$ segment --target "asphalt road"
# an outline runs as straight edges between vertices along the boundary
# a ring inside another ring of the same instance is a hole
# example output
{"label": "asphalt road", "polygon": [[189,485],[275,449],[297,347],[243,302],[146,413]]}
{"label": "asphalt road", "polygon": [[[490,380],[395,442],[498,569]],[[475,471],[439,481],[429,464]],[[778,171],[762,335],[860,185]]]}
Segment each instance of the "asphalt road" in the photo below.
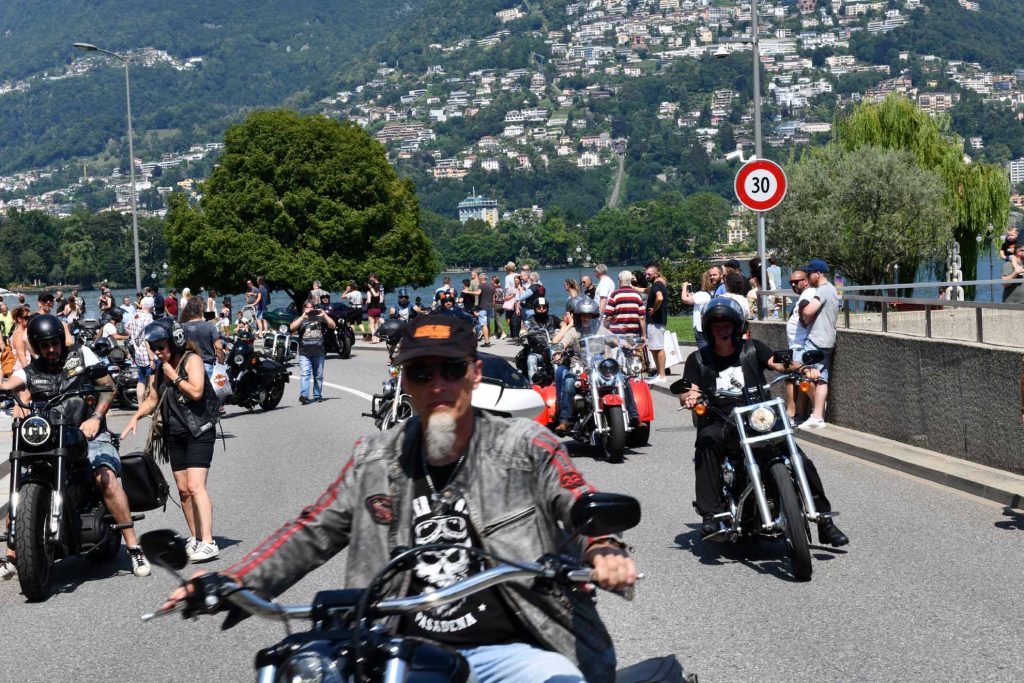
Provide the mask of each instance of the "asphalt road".
{"label": "asphalt road", "polygon": [[[810,448],[852,544],[838,551],[815,545],[815,575],[809,584],[789,580],[780,545],[764,544],[742,547],[699,544],[693,509],[692,426],[669,397],[658,394],[652,445],[629,455],[626,464],[612,465],[577,454],[574,459],[587,478],[603,489],[636,495],[644,505],[644,522],[627,536],[646,577],[634,603],[604,594],[599,606],[617,643],[620,666],[672,652],[704,681],[1024,681],[1024,650],[1018,644],[1021,564],[1024,559],[1024,514],[829,451]],[[132,577],[124,554],[118,563],[98,567],[76,558],[59,563],[55,576],[58,592],[43,604],[26,604],[15,581],[0,584],[1,643],[0,681],[130,681],[252,680],[252,655],[285,634],[280,624],[254,620],[222,633],[217,618],[188,623],[177,618],[142,624],[138,616],[157,607],[174,583],[157,568],[149,579]],[[226,451],[218,444],[210,482],[221,559],[205,566],[224,569],[310,501],[335,477],[355,438],[373,429],[371,420],[359,416],[385,373],[384,353],[366,349],[347,361],[329,359],[326,372],[328,385],[322,405],[299,406],[294,380],[280,408],[265,415],[228,408]],[[282,600],[305,603],[317,590],[340,586],[344,561],[339,557],[292,588]],[[179,509],[150,513],[139,529],[185,528]],[[142,446],[138,436],[122,452]],[[127,420],[123,415],[112,420],[116,428]]]}

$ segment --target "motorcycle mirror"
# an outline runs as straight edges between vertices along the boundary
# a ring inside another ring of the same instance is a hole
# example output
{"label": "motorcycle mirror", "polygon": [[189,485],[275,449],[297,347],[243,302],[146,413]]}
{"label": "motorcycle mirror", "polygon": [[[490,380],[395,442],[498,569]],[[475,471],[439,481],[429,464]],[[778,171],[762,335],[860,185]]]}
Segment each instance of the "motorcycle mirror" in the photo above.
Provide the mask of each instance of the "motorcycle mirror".
{"label": "motorcycle mirror", "polygon": [[155,564],[169,570],[181,570],[187,565],[189,560],[186,550],[186,542],[178,533],[170,529],[161,529],[147,532],[140,537],[140,544],[146,557]]}
{"label": "motorcycle mirror", "polygon": [[773,362],[779,364],[787,365],[792,362],[793,356],[793,350],[781,350],[774,352],[772,359]]}
{"label": "motorcycle mirror", "polygon": [[626,495],[596,492],[589,492],[583,494],[573,505],[570,512],[570,518],[576,535],[601,536],[616,534],[637,526],[641,519],[641,508],[639,502],[634,498]]}
{"label": "motorcycle mirror", "polygon": [[[86,376],[90,379],[96,380],[109,375],[111,372],[110,368],[104,363],[100,363],[95,365],[89,366],[86,370]],[[115,372],[118,368],[114,368]]]}
{"label": "motorcycle mirror", "polygon": [[127,357],[124,349],[118,347],[114,347],[107,356],[109,360],[115,363],[120,363],[124,361]]}
{"label": "motorcycle mirror", "polygon": [[802,356],[802,362],[806,365],[812,365],[820,363],[824,360],[824,354],[821,350],[813,349],[804,352]]}

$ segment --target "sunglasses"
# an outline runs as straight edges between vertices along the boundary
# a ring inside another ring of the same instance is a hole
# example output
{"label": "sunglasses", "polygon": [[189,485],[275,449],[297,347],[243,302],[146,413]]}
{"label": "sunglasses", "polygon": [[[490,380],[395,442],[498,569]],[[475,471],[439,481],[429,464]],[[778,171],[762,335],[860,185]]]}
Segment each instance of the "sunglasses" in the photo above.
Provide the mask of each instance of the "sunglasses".
{"label": "sunglasses", "polygon": [[806,278],[802,278],[800,279],[794,280],[790,280],[789,283],[791,285],[796,285],[805,280],[806,280]]}
{"label": "sunglasses", "polygon": [[439,364],[425,365],[415,365],[404,369],[403,377],[416,384],[428,384],[434,377],[436,372],[440,371],[441,376],[445,381],[453,382],[464,378],[470,361],[454,359]]}

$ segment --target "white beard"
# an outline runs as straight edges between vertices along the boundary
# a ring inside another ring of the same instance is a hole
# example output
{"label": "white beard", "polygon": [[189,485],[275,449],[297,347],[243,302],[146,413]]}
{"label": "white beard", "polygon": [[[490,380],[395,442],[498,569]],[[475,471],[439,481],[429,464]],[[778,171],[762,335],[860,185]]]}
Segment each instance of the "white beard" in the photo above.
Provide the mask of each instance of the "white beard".
{"label": "white beard", "polygon": [[447,412],[431,416],[425,427],[425,447],[427,460],[430,464],[439,466],[445,464],[451,458],[456,440],[457,421],[455,417]]}

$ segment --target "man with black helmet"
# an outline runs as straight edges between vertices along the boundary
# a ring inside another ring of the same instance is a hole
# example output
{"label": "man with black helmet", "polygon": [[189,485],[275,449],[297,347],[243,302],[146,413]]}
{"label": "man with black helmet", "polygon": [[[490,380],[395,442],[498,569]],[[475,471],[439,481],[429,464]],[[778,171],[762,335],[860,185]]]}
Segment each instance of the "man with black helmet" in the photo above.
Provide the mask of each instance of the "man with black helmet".
{"label": "man with black helmet", "polygon": [[[546,298],[542,297],[537,299],[534,305],[534,316],[530,319],[533,325],[547,330],[552,337],[559,332],[560,321],[557,317],[550,315],[550,304]],[[527,357],[527,372],[528,378],[531,383],[543,359],[540,354],[531,352]]]}
{"label": "man with black helmet", "polygon": [[[785,371],[786,367],[772,361],[773,351],[759,340],[744,340],[746,312],[738,302],[727,297],[714,297],[705,307],[702,316],[702,329],[709,342],[708,346],[691,354],[686,361],[682,379],[671,386],[672,392],[680,395],[680,404],[691,410],[700,398],[700,391],[710,398],[717,389],[737,389],[758,383],[765,384],[763,374],[766,369]],[[721,463],[728,449],[739,448],[738,440],[729,423],[714,411],[709,411],[701,420],[695,445],[696,507],[703,520],[701,529],[702,539],[717,535],[723,523],[714,516],[726,510],[722,492]],[[804,467],[816,508],[821,512],[831,512],[831,506],[824,492],[821,480],[812,461],[804,455]],[[837,547],[847,544],[850,539],[827,517],[818,527],[820,542]],[[734,407],[735,399],[715,399],[713,405],[727,414]],[[819,372],[807,367],[808,378],[814,379]]]}
{"label": "man with black helmet", "polygon": [[389,318],[394,319],[398,319],[407,322],[418,314],[410,301],[408,291],[404,288],[399,290],[398,295],[398,304],[389,308]]}
{"label": "man with black helmet", "polygon": [[[27,335],[29,343],[36,357],[26,368],[18,370],[0,386],[4,391],[20,391],[21,401],[44,400],[73,389],[87,381],[86,368],[101,363],[88,347],[68,346],[65,342],[65,328],[58,318],[50,314],[35,315],[28,324]],[[117,525],[127,525],[122,531],[128,550],[133,572],[137,577],[150,575],[150,565],[143,554],[134,531],[127,497],[118,479],[121,467],[120,457],[106,426],[105,416],[112,405],[113,392],[102,392],[93,408],[81,397],[70,398],[62,404],[64,417],[72,415],[89,443],[88,457],[94,476],[94,483],[100,491],[107,509],[113,516]],[[91,382],[98,387],[114,387],[111,378],[106,375]]]}

